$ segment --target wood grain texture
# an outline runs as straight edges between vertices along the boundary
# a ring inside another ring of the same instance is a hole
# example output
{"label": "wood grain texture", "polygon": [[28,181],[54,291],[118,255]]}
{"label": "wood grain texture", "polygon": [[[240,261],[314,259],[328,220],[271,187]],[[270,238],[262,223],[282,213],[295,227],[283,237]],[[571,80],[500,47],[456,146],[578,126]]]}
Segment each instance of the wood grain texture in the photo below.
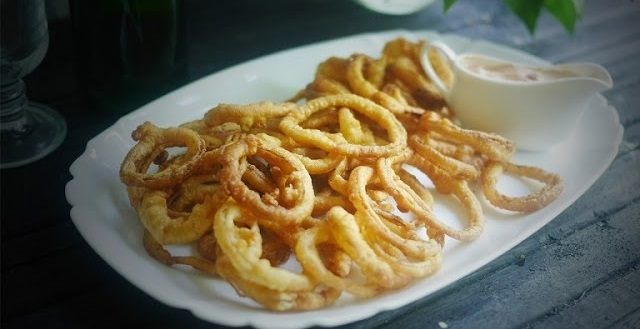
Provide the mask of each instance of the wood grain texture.
{"label": "wood grain texture", "polygon": [[[400,309],[382,313],[344,328],[440,328],[439,322],[446,323],[449,328],[640,328],[640,2],[625,0],[589,0],[574,36],[567,35],[559,24],[546,15],[541,18],[536,35],[530,36],[523,25],[497,0],[460,1],[444,16],[440,3],[410,16],[387,16],[370,12],[347,0],[210,1],[185,0],[187,23],[187,56],[189,69],[185,78],[190,81],[253,58],[297,46],[358,33],[396,29],[434,29],[474,38],[483,38],[525,50],[553,62],[576,61],[595,61],[605,66],[613,75],[615,87],[604,95],[617,110],[625,130],[619,152],[611,166],[582,197],[545,227],[499,258],[466,277],[434,294]],[[1,319],[3,328],[117,328],[121,327],[158,328],[221,328],[196,318],[187,311],[168,307],[150,297],[129,283],[102,261],[80,236],[69,219],[69,207],[64,196],[64,186],[70,178],[68,167],[83,151],[88,140],[115,122],[119,117],[140,105],[140,100],[122,99],[122,106],[106,111],[96,111],[78,83],[71,27],[68,21],[51,22],[51,44],[46,59],[26,80],[31,98],[48,104],[59,110],[67,118],[68,136],[62,147],[40,162],[1,172]]]}

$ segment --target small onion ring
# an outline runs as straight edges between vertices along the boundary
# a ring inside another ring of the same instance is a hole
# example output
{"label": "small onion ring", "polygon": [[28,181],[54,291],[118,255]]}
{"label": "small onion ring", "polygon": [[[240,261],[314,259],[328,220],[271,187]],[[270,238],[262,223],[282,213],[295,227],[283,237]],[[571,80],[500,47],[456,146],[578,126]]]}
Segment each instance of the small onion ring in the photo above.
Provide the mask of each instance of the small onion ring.
{"label": "small onion ring", "polygon": [[368,57],[362,55],[354,57],[348,67],[346,74],[347,80],[354,93],[366,98],[374,100],[377,103],[383,106],[393,113],[403,113],[407,112],[419,114],[425,113],[423,109],[406,105],[400,102],[391,96],[381,91],[374,85],[370,82],[366,80],[363,74],[363,67]]}
{"label": "small onion ring", "polygon": [[157,242],[163,245],[168,244],[180,244],[189,243],[197,240],[211,228],[211,223],[214,215],[220,205],[227,197],[223,189],[219,189],[213,194],[207,195],[202,203],[196,204],[190,212],[186,213],[173,213],[179,217],[175,218],[171,216],[172,212],[167,207],[168,192],[164,190],[151,190],[146,192],[142,198],[138,209],[138,216],[143,224]]}
{"label": "small onion ring", "polygon": [[[189,176],[205,152],[206,145],[203,139],[193,130],[185,128],[159,128],[149,122],[145,122],[136,129],[132,134],[133,139],[139,142],[130,149],[125,157],[120,168],[120,178],[127,186],[138,186],[156,189],[169,187],[176,185]],[[150,174],[146,173],[153,161],[169,147],[184,146],[188,149],[185,154],[180,156],[181,160],[156,173]]]}
{"label": "small onion ring", "polygon": [[204,121],[208,126],[213,127],[230,122],[234,122],[240,125],[242,131],[248,131],[254,127],[260,128],[267,127],[269,121],[275,118],[284,116],[296,108],[295,103],[287,103],[275,104],[271,102],[260,102],[258,103],[244,105],[224,104],[220,104],[208,111],[204,117]]}
{"label": "small onion ring", "polygon": [[[416,155],[409,160],[409,164],[414,166],[424,172],[432,181],[440,193],[453,194],[460,203],[462,203],[466,210],[468,219],[468,224],[466,228],[462,230],[457,230],[445,224],[438,220],[428,206],[413,206],[412,204],[418,205],[422,204],[420,199],[415,193],[406,199],[415,201],[413,202],[407,202],[406,206],[410,207],[419,217],[425,221],[428,226],[434,227],[439,231],[457,240],[468,241],[475,239],[482,233],[484,226],[484,217],[482,208],[474,193],[468,186],[466,181],[454,179],[441,169],[419,155]],[[385,182],[390,183],[388,192],[392,194],[395,191],[412,194],[410,190],[398,188],[390,177],[382,177]],[[386,176],[386,171],[381,170],[381,175]]]}
{"label": "small onion ring", "polygon": [[480,172],[473,166],[469,164],[443,154],[436,149],[424,143],[420,137],[416,135],[412,135],[409,139],[409,144],[413,149],[414,151],[444,170],[455,179],[470,180],[475,180],[480,176]]}
{"label": "small onion ring", "polygon": [[[544,207],[556,199],[563,189],[562,179],[557,175],[536,167],[524,166],[506,162],[502,162],[490,161],[486,166],[482,174],[482,184],[484,195],[490,203],[499,208],[516,212],[529,213]],[[541,189],[531,194],[520,197],[510,197],[502,194],[496,189],[497,179],[503,171],[517,175],[533,179],[542,182],[544,185]]]}
{"label": "small onion ring", "polygon": [[420,128],[426,131],[434,131],[446,138],[450,139],[456,142],[469,145],[477,151],[487,156],[489,159],[499,161],[508,161],[512,156],[516,149],[513,142],[499,135],[480,131],[464,129],[454,124],[449,120],[433,112],[427,112],[420,120]]}

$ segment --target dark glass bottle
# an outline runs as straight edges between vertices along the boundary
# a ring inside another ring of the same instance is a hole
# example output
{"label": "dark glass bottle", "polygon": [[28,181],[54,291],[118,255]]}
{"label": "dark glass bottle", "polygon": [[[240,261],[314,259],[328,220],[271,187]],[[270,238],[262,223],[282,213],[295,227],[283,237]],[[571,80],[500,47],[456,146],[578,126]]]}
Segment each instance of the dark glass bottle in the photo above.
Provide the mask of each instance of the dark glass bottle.
{"label": "dark glass bottle", "polygon": [[186,78],[186,62],[185,58],[183,4],[181,0],[71,0],[71,11],[81,85],[85,88],[90,98],[98,108],[122,111],[129,111],[183,84]]}

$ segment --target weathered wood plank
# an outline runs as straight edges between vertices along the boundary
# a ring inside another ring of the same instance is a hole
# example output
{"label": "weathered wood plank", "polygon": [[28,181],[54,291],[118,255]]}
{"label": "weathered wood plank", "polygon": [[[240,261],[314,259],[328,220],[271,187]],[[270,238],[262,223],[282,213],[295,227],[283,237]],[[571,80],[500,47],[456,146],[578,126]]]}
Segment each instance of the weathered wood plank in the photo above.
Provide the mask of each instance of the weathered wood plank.
{"label": "weathered wood plank", "polygon": [[88,248],[70,248],[41,259],[36,262],[14,267],[2,273],[2,297],[10,296],[11,303],[2,303],[3,320],[9,319],[35,311],[48,305],[55,304],[94,289],[102,284],[101,273],[106,266],[102,260]]}
{"label": "weathered wood plank", "polygon": [[[610,104],[616,108],[619,115],[620,123],[625,127],[629,127],[635,125],[640,119],[640,99],[636,96],[640,94],[640,81],[636,81],[635,83],[617,87],[613,90],[604,94]],[[617,84],[617,80],[613,82]]]}
{"label": "weathered wood plank", "polygon": [[126,281],[116,273],[108,269],[103,276],[108,284],[95,287],[81,294],[62,300],[21,316],[7,319],[3,317],[3,328],[46,328],[50,329],[119,328],[191,328],[195,329],[204,328],[224,328],[193,317],[188,311],[169,307],[150,297]]}
{"label": "weathered wood plank", "polygon": [[639,307],[627,314],[623,317],[615,321],[611,326],[607,327],[607,329],[613,328],[626,329],[635,329],[640,328],[640,307]]}
{"label": "weathered wood plank", "polygon": [[526,328],[603,328],[613,324],[612,320],[622,318],[639,310],[637,303],[640,299],[640,258],[628,266],[615,271],[608,277],[601,278],[596,285],[583,291],[580,295],[564,304],[557,306],[541,317],[526,324]]}
{"label": "weathered wood plank", "polygon": [[3,272],[16,266],[31,263],[29,262],[38,261],[51,256],[56,253],[63,252],[70,248],[85,247],[82,238],[70,221],[65,221],[51,227],[40,230],[33,233],[21,236],[3,241],[2,270]]}
{"label": "weathered wood plank", "polygon": [[2,218],[11,219],[2,221],[2,238],[3,242],[16,237],[34,233],[69,221],[69,206],[64,193],[64,187],[71,178],[69,168],[73,161],[85,151],[87,141],[114,123],[117,119],[106,113],[94,113],[79,109],[78,106],[85,106],[84,101],[76,100],[61,100],[48,104],[55,108],[66,109],[69,113],[65,117],[67,124],[67,136],[62,146],[42,161],[37,162],[25,167],[2,170],[2,186],[0,214]]}

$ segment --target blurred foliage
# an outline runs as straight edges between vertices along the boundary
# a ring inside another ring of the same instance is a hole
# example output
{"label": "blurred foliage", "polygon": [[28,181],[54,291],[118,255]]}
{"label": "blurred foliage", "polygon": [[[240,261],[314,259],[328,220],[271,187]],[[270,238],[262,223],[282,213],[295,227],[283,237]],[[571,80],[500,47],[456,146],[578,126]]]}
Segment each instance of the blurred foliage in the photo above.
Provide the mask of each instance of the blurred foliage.
{"label": "blurred foliage", "polygon": [[[531,34],[535,34],[536,24],[541,13],[544,9],[551,14],[564,28],[570,34],[574,33],[576,21],[580,18],[582,7],[582,0],[502,0],[505,4],[525,25]],[[449,10],[458,0],[443,0],[445,12]]]}

